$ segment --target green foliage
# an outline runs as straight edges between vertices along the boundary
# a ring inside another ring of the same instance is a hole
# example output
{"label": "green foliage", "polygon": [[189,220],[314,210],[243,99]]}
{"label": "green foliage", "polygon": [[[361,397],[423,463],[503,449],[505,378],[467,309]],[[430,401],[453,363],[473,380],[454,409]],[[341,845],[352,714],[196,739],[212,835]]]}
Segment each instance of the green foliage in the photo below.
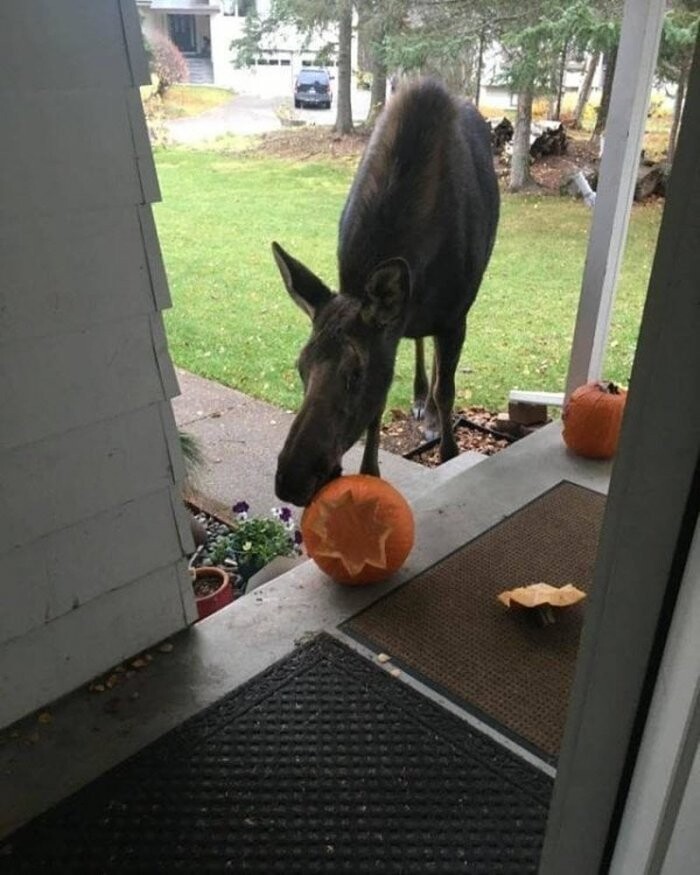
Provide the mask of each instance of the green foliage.
{"label": "green foliage", "polygon": [[201,466],[204,460],[199,439],[195,436],[187,432],[180,430],[179,435],[180,444],[188,477],[194,475]]}
{"label": "green foliage", "polygon": [[234,559],[241,564],[249,566],[262,567],[278,556],[294,556],[296,551],[293,537],[283,523],[276,519],[256,517],[238,523],[235,529],[231,534],[217,537],[209,553],[215,565],[223,565],[226,559]]}
{"label": "green foliage", "polygon": [[[243,36],[231,42],[231,48],[234,53],[234,65],[239,68],[252,65],[260,52],[272,47],[271,37],[284,25],[292,25],[309,40],[313,34],[321,32],[332,23],[337,22],[337,3],[320,0],[273,0],[266,18],[262,19],[257,15],[248,15],[245,22]],[[327,46],[320,53],[319,63],[328,63],[335,46]]]}
{"label": "green foliage", "polygon": [[507,56],[506,79],[515,91],[527,83],[534,83],[536,93],[545,93],[552,90],[552,70],[560,60],[562,51],[573,48],[579,51],[608,51],[619,43],[619,18],[621,4],[604,0],[569,0],[530,0],[524,7],[521,15],[505,21],[499,37]]}
{"label": "green foliage", "polygon": [[678,82],[682,75],[689,70],[698,33],[698,28],[700,20],[700,11],[682,7],[668,11],[664,19],[659,55],[658,74],[661,79],[672,82]]}
{"label": "green foliage", "polygon": [[[294,363],[309,334],[309,322],[286,294],[270,251],[271,240],[277,240],[332,287],[337,287],[336,253],[338,220],[353,176],[353,165],[336,161],[306,160],[302,162],[171,149],[155,153],[163,198],[154,208],[174,305],[165,315],[171,352],[177,365],[288,410],[298,409],[302,388]],[[466,344],[457,371],[457,404],[474,403],[501,410],[511,388],[559,391],[564,383],[585,255],[591,213],[577,201],[553,197],[505,197],[494,255],[469,321]],[[614,314],[605,376],[624,385],[628,380],[661,212],[659,205],[635,206]],[[402,341],[388,407],[409,408],[412,394],[413,348],[409,341]]]}

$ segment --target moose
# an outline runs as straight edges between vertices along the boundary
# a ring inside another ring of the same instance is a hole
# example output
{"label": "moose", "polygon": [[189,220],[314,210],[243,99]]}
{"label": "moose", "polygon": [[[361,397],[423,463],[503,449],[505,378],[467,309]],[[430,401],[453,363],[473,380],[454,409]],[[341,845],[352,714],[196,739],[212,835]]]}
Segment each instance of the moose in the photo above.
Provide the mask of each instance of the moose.
{"label": "moose", "polygon": [[[362,157],[339,222],[339,293],[334,293],[314,273],[274,242],[271,247],[287,292],[312,321],[312,332],[297,361],[305,395],[278,459],[275,486],[279,499],[304,507],[324,484],[340,474],[342,455],[367,432],[360,472],[379,476],[378,454],[381,423],[401,337],[415,339],[414,417],[423,419],[426,438],[439,438],[441,463],[458,454],[452,421],[456,369],[466,335],[466,316],[474,301],[492,251],[499,214],[499,192],[492,161],[489,126],[471,103],[454,98],[437,80],[419,79],[399,90],[383,111]],[[423,338],[434,337],[432,377],[428,384]]]}

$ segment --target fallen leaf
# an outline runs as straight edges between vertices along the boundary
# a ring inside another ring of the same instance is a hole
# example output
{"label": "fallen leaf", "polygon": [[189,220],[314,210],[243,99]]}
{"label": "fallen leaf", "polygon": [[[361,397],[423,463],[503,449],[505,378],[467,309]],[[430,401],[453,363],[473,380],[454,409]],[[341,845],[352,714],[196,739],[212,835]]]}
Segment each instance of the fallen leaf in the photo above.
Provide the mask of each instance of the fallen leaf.
{"label": "fallen leaf", "polygon": [[173,644],[169,642],[165,642],[158,647],[159,652],[168,653],[172,652],[174,648]]}
{"label": "fallen leaf", "polygon": [[53,721],[52,715],[48,712],[43,712],[39,714],[37,719],[39,723],[44,725],[49,724]]}

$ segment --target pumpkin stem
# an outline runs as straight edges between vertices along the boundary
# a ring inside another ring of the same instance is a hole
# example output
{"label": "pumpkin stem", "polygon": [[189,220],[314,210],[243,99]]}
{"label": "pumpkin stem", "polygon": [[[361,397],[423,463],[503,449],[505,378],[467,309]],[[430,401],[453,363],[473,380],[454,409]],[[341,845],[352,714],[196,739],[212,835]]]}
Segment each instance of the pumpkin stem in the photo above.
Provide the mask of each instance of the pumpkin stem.
{"label": "pumpkin stem", "polygon": [[537,607],[537,616],[540,623],[543,626],[554,624],[556,620],[554,612],[551,606],[546,604],[544,604]]}
{"label": "pumpkin stem", "polygon": [[619,395],[620,391],[619,386],[611,381],[607,381],[599,383],[601,390],[608,394]]}

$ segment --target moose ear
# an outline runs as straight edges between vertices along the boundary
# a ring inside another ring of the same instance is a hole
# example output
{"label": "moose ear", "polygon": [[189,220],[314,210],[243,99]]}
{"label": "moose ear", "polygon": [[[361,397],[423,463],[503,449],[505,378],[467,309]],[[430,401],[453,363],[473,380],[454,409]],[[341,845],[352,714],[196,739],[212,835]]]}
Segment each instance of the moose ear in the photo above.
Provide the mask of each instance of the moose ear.
{"label": "moose ear", "polygon": [[380,328],[401,323],[407,310],[411,294],[411,278],[409,264],[403,258],[393,258],[378,265],[370,275],[365,288],[365,298],[362,305],[361,316],[366,323]]}
{"label": "moose ear", "polygon": [[312,272],[301,263],[285,252],[280,245],[273,241],[272,248],[274,257],[288,292],[297,305],[313,320],[319,308],[334,295],[323,282]]}

